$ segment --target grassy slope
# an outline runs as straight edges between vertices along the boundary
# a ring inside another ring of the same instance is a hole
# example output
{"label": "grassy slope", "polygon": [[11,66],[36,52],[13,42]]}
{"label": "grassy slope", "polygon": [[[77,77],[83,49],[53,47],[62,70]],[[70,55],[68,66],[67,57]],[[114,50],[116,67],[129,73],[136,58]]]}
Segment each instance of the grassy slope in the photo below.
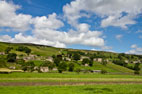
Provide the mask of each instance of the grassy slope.
{"label": "grassy slope", "polygon": [[127,68],[121,66],[111,63],[109,63],[105,66],[98,62],[94,62],[94,63],[93,67],[91,67],[87,66],[89,67],[76,65],[76,67],[78,67],[82,69],[86,69],[97,70],[103,70],[101,69],[105,70],[110,73],[116,73],[120,74],[123,73],[128,74],[126,73],[131,74],[133,74],[133,70],[131,70]]}
{"label": "grassy slope", "polygon": [[21,54],[25,54],[25,53],[17,51],[16,50],[17,47],[20,46],[25,46],[29,47],[32,51],[32,54],[34,54],[42,56],[53,56],[51,55],[59,53],[60,49],[59,48],[49,47],[41,46],[37,46],[29,44],[14,44],[4,43],[0,42],[0,50],[1,52],[5,50],[7,46],[8,48],[9,46],[15,48],[10,52],[13,52],[19,55]]}

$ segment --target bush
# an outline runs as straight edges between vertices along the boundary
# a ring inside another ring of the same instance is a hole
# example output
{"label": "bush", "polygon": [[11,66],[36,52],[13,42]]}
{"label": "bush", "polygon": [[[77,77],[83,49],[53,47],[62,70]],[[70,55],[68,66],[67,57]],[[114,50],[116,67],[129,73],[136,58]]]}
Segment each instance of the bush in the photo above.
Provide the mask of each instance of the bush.
{"label": "bush", "polygon": [[102,71],[101,69],[101,74],[106,74],[107,72],[107,71],[103,69]]}
{"label": "bush", "polygon": [[139,71],[135,71],[134,74],[139,75],[141,73]]}
{"label": "bush", "polygon": [[27,47],[21,46],[20,46],[15,50],[19,51],[23,51],[29,55],[31,53],[31,49]]}
{"label": "bush", "polygon": [[75,71],[79,74],[81,71],[80,67],[79,69],[78,67]]}

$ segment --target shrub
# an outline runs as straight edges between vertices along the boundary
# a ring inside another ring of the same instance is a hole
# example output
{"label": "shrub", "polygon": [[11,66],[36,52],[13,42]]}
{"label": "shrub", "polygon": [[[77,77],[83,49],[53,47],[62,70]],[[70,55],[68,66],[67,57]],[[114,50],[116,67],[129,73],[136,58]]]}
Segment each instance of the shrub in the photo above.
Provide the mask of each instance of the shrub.
{"label": "shrub", "polygon": [[141,73],[139,71],[135,71],[134,74],[139,75]]}
{"label": "shrub", "polygon": [[80,67],[79,69],[78,67],[75,71],[79,74],[81,71]]}
{"label": "shrub", "polygon": [[101,72],[101,74],[106,74],[108,72],[106,70],[102,69]]}

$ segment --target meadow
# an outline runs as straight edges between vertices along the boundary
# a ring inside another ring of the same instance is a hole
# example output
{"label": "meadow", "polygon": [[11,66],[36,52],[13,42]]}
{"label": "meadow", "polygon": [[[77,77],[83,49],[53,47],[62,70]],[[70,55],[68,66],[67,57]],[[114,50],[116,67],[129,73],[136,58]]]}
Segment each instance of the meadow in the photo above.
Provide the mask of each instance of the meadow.
{"label": "meadow", "polygon": [[117,85],[115,84],[112,84],[108,85],[93,85],[77,86],[7,86],[9,87],[5,86],[6,87],[0,86],[0,94],[142,94],[142,85],[140,84],[124,84],[126,85],[122,84]]}

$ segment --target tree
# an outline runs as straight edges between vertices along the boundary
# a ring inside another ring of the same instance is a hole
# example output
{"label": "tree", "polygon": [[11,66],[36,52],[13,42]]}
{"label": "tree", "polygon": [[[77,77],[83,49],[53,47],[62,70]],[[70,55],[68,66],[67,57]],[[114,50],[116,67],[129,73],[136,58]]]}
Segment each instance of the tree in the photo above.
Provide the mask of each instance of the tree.
{"label": "tree", "polygon": [[70,63],[69,66],[69,70],[71,73],[74,69],[74,63]]}
{"label": "tree", "polygon": [[54,63],[57,67],[60,63],[60,59],[56,57],[54,58],[53,59]]}
{"label": "tree", "polygon": [[92,67],[93,65],[93,61],[91,60],[89,60],[89,66]]}
{"label": "tree", "polygon": [[140,71],[140,63],[136,63],[134,66],[134,70],[136,71]]}
{"label": "tree", "polygon": [[31,49],[27,47],[25,47],[24,51],[26,52],[24,53],[27,53],[28,56],[31,52]]}
{"label": "tree", "polygon": [[107,63],[104,59],[102,62],[102,65],[106,66],[107,64]]}
{"label": "tree", "polygon": [[80,54],[76,53],[74,53],[73,58],[76,62],[77,61],[80,60],[80,56],[81,58]]}
{"label": "tree", "polygon": [[10,62],[15,62],[16,60],[16,58],[17,54],[15,53],[9,53],[7,56],[7,61]]}
{"label": "tree", "polygon": [[5,53],[7,54],[14,48],[12,47],[8,47],[5,49]]}
{"label": "tree", "polygon": [[22,70],[27,71],[27,70],[31,72],[35,71],[34,70],[35,65],[33,61],[28,61],[30,62],[25,62],[22,67]]}
{"label": "tree", "polygon": [[89,59],[88,58],[84,58],[82,62],[82,65],[88,64],[89,63]]}
{"label": "tree", "polygon": [[45,61],[44,63],[39,66],[42,67],[48,67],[49,70],[52,70],[55,66],[55,64],[49,61]]}
{"label": "tree", "polygon": [[67,66],[66,62],[61,62],[58,67],[58,72],[61,73],[62,73],[62,72],[67,70]]}
{"label": "tree", "polygon": [[25,49],[25,47],[23,46],[17,46],[19,47],[15,50],[20,51],[24,51]]}
{"label": "tree", "polygon": [[20,46],[15,50],[20,51],[25,51],[23,52],[27,53],[28,56],[31,52],[31,49],[27,47],[21,46]]}

